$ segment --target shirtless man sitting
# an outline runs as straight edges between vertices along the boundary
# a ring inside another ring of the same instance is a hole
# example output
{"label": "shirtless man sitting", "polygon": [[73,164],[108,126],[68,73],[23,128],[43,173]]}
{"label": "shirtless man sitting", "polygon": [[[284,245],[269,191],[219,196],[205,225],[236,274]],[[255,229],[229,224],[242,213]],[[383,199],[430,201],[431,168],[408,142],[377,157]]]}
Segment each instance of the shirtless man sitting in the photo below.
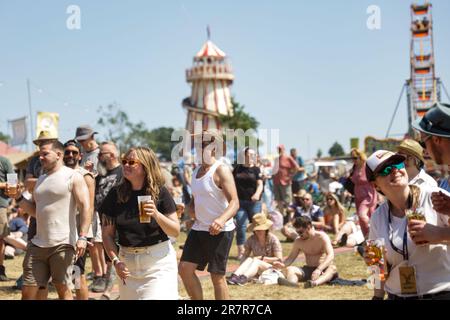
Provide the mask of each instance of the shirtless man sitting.
{"label": "shirtless man sitting", "polygon": [[[334,257],[334,251],[329,237],[325,232],[315,230],[309,217],[297,217],[293,224],[299,236],[294,242],[290,255],[282,262],[274,262],[273,267],[282,270],[286,278],[278,278],[278,284],[294,287],[299,287],[298,281],[305,282],[304,288],[309,288],[321,285],[330,281],[337,277],[337,270],[333,263]],[[306,261],[306,265],[301,268],[297,267],[291,265],[297,258],[301,251],[305,254]]]}

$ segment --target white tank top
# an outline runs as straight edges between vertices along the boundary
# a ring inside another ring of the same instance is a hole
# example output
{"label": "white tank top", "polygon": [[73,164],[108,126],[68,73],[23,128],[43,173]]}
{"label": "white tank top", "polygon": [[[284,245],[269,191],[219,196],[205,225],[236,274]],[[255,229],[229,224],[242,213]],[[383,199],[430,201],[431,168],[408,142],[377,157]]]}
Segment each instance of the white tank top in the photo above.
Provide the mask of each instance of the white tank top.
{"label": "white tank top", "polygon": [[[205,175],[198,179],[197,176],[200,166],[195,169],[193,173],[191,186],[195,204],[195,211],[196,219],[192,229],[198,231],[209,231],[210,226],[214,220],[223,214],[229,204],[223,192],[214,182],[214,174],[218,167],[224,163],[216,161],[206,173]],[[231,231],[235,229],[235,226],[232,218],[225,223],[223,231]]]}
{"label": "white tank top", "polygon": [[77,231],[76,220],[77,208],[75,199],[72,193],[72,188],[74,176],[81,174],[68,167],[63,166],[58,170],[50,175],[44,174],[38,180],[33,194],[36,204],[36,213],[37,229],[35,237],[31,240],[36,246],[46,248],[52,247],[63,244],[67,244],[75,246],[77,239]]}

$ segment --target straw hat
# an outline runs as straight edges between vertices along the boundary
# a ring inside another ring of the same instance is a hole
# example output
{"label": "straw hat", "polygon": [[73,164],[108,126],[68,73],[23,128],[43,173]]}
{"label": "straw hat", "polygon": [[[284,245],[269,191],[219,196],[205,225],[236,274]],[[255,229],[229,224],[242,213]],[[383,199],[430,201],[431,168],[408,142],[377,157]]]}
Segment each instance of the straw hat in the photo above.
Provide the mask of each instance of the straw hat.
{"label": "straw hat", "polygon": [[425,163],[425,160],[423,154],[423,149],[420,144],[416,141],[411,139],[405,139],[397,148],[398,152],[412,156],[418,159],[423,163]]}
{"label": "straw hat", "polygon": [[264,230],[269,230],[273,224],[273,222],[272,221],[268,219],[266,215],[262,213],[258,213],[253,216],[253,222],[248,226],[247,230],[251,232],[251,231]]}
{"label": "straw hat", "polygon": [[42,132],[41,130],[37,139],[33,140],[33,142],[35,145],[39,145],[41,143],[39,142],[51,140],[56,140],[59,138],[56,136],[52,135],[52,133],[51,132],[47,130],[43,130]]}

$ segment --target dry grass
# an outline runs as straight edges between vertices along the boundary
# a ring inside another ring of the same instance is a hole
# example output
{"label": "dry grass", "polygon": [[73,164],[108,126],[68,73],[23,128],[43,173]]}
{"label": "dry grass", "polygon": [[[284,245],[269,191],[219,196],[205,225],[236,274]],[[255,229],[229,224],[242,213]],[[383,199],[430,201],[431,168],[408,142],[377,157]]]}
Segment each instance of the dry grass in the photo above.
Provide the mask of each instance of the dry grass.
{"label": "dry grass", "polygon": [[[365,287],[335,286],[324,286],[310,289],[281,287],[277,285],[269,286],[258,284],[249,284],[243,287],[237,286],[229,286],[231,299],[238,300],[311,300],[353,300],[370,299],[372,295],[372,291]],[[361,279],[367,277],[365,264],[360,257],[351,252],[336,255],[335,261],[340,277],[346,279]],[[0,282],[0,300],[17,300],[21,298],[20,291],[11,289],[15,281]],[[13,279],[17,279],[22,273],[22,265],[23,255],[12,260],[5,260],[6,271],[8,276]],[[205,299],[214,299],[214,294],[211,282],[209,276],[202,278],[202,283]],[[230,254],[229,264],[238,265],[236,258],[237,252],[236,244],[233,244]],[[288,255],[293,243],[282,243],[284,256]],[[186,236],[183,232],[175,245],[177,250],[179,244],[184,243]],[[180,297],[186,297],[188,296],[180,280]],[[49,295],[49,299],[57,299],[56,292],[51,289]],[[90,259],[88,259],[86,269],[91,271]],[[285,238],[278,233],[276,233],[281,240]]]}

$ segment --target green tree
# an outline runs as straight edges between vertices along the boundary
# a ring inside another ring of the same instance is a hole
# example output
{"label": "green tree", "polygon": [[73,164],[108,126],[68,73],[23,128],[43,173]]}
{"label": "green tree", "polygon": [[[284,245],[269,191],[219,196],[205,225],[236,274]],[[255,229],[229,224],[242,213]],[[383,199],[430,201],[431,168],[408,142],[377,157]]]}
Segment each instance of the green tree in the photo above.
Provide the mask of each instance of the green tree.
{"label": "green tree", "polygon": [[[241,129],[245,132],[250,129],[256,131],[259,125],[257,119],[244,110],[246,106],[242,105],[233,98],[231,99],[232,105],[232,115],[221,115],[219,118],[223,126],[223,127],[234,130]],[[245,147],[250,145],[258,147],[262,145],[262,141],[258,139],[256,135],[249,136],[251,137],[246,137],[245,142]],[[237,143],[235,138],[235,147],[236,149]],[[235,153],[236,155],[238,150],[235,149]]]}
{"label": "green tree", "polygon": [[322,157],[323,153],[321,149],[318,149],[317,154],[317,158],[320,159]]}
{"label": "green tree", "polygon": [[8,143],[10,140],[10,136],[0,131],[0,141],[2,141],[6,143]]}
{"label": "green tree", "polygon": [[153,151],[166,160],[170,160],[172,148],[174,144],[171,140],[171,136],[174,129],[169,127],[160,127],[149,131],[144,122],[134,123],[129,120],[128,114],[124,111],[116,104],[111,104],[106,107],[100,106],[98,110],[100,117],[97,122],[98,125],[106,131],[106,139],[115,142],[122,153],[133,146],[149,146]]}
{"label": "green tree", "polygon": [[342,146],[337,142],[335,142],[332,146],[329,151],[329,155],[332,157],[344,156],[345,154],[345,153]]}

